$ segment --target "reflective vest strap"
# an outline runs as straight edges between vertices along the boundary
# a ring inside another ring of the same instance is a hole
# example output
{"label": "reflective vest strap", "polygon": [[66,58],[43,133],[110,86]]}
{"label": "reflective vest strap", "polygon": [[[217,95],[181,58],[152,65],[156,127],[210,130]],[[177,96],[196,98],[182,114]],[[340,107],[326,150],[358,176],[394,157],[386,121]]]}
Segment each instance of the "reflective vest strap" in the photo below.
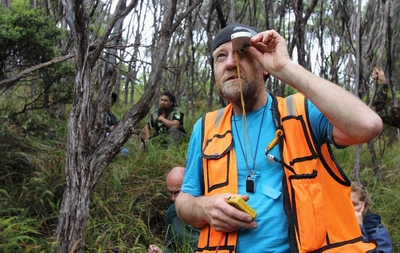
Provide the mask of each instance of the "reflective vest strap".
{"label": "reflective vest strap", "polygon": [[292,96],[288,96],[285,101],[286,103],[286,115],[291,116],[296,115],[296,112],[294,102],[294,95],[290,95]]}
{"label": "reflective vest strap", "polygon": [[[221,193],[238,193],[237,170],[236,158],[233,148],[233,143],[231,122],[232,112],[232,105],[228,106],[220,110],[207,113],[203,116],[202,143],[202,163],[204,183],[204,196],[210,196]],[[201,230],[198,245],[197,252],[203,252],[208,253],[215,252],[218,247],[218,253],[234,253],[236,249],[237,232],[227,233],[216,232],[212,227],[206,226]]]}
{"label": "reflective vest strap", "polygon": [[[278,108],[280,113],[281,121],[281,127],[284,132],[284,137],[281,142],[282,148],[282,156],[284,159],[285,163],[291,166],[297,166],[295,174],[309,174],[313,172],[315,166],[310,166],[310,160],[313,164],[318,158],[317,148],[315,147],[311,130],[308,124],[306,105],[306,101],[302,94],[298,93],[288,97],[285,99],[279,98]],[[292,145],[293,140],[296,140],[296,145]]]}
{"label": "reflective vest strap", "polygon": [[203,116],[203,135],[202,156],[204,184],[204,191],[206,196],[229,192],[234,193],[238,193],[237,169],[235,153],[233,151],[233,141],[231,128],[232,106],[228,104],[228,106],[220,110],[208,113]]}

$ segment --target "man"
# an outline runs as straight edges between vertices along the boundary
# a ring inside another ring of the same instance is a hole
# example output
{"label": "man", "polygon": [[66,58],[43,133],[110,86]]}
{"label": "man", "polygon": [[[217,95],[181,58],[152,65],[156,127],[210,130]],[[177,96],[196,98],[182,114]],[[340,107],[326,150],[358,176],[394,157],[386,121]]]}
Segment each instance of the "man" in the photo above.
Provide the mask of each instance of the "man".
{"label": "man", "polygon": [[[175,143],[179,142],[183,139],[185,135],[185,131],[183,127],[183,119],[184,115],[180,108],[177,106],[175,96],[169,92],[164,92],[161,97],[159,104],[159,108],[152,113],[150,118],[148,122],[145,127],[145,138],[147,141],[152,137],[157,136],[161,134],[166,134],[169,138],[169,142]],[[151,133],[152,129],[154,131],[152,136]]]}
{"label": "man", "polygon": [[376,80],[378,86],[377,93],[374,100],[373,105],[374,110],[378,113],[384,123],[395,127],[400,129],[400,106],[394,106],[388,105],[388,83],[386,82],[386,78],[383,70],[377,67],[374,67],[372,73],[372,78]]}
{"label": "man", "polygon": [[[118,123],[118,121],[116,117],[111,111],[111,109],[109,109],[107,113],[106,134],[105,132],[105,135],[106,137],[113,131]],[[111,100],[112,99],[110,108],[115,104],[118,97],[118,95],[117,94],[113,92],[111,96]],[[123,147],[121,149],[121,153],[123,153],[125,155],[129,154],[129,150],[127,148]]]}
{"label": "man", "polygon": [[[113,131],[115,127],[118,123],[118,121],[116,117],[111,111],[109,108],[107,117],[106,132],[106,136],[111,132]],[[117,94],[113,92],[111,96],[112,99],[110,108],[115,104],[118,97],[118,95]]]}
{"label": "man", "polygon": [[[184,247],[189,247],[189,243],[193,253],[196,248],[198,237],[200,231],[188,225],[183,223],[179,218],[176,213],[175,206],[175,202],[168,208],[166,216],[167,232],[166,239],[168,244],[165,252],[174,252],[185,244],[188,244]],[[175,167],[167,174],[165,184],[166,190],[172,202],[174,202],[179,193],[181,188],[184,175],[185,167]],[[148,253],[162,253],[162,250],[158,246],[154,245],[149,245]],[[189,249],[185,248],[185,252],[189,252]]]}
{"label": "man", "polygon": [[[218,33],[212,42],[212,52],[214,75],[219,94],[230,102],[226,108],[207,114],[195,124],[187,152],[187,165],[182,189],[176,200],[177,215],[185,222],[201,229],[198,247],[199,252],[255,252],[303,252],[337,250],[334,252],[365,252],[374,248],[373,244],[363,243],[350,198],[350,183],[329,155],[329,143],[342,147],[367,142],[378,135],[382,128],[382,121],[366,104],[339,86],[317,76],[290,60],[285,41],[274,29],[259,33],[255,28],[236,23],[227,26]],[[264,83],[269,74],[301,92],[285,100],[267,93]],[[231,35],[237,32],[251,33],[251,45],[239,50],[237,59],[240,69],[240,81],[236,67],[235,54],[232,48]],[[230,205],[225,201],[232,195],[242,197],[257,213],[256,219]]]}

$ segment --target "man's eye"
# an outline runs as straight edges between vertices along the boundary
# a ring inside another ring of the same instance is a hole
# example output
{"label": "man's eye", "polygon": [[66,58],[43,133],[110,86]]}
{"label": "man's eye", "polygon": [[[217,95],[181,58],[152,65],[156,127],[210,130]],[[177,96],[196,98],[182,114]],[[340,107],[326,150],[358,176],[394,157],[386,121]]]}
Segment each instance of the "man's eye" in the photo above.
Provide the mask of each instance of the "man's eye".
{"label": "man's eye", "polygon": [[220,53],[218,54],[217,54],[216,58],[219,59],[227,56],[226,55],[225,53]]}

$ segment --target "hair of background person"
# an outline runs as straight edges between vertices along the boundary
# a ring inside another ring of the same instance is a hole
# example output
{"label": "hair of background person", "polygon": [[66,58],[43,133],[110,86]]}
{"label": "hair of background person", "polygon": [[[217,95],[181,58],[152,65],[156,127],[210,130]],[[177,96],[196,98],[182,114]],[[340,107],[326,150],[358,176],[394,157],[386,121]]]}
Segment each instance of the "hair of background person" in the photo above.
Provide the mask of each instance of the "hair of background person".
{"label": "hair of background person", "polygon": [[177,106],[176,101],[176,100],[175,96],[171,93],[167,91],[163,93],[162,96],[168,96],[169,99],[171,99],[169,100],[173,102],[173,106]]}
{"label": "hair of background person", "polygon": [[370,211],[371,204],[371,200],[367,190],[366,189],[363,185],[357,182],[352,182],[351,185],[351,191],[359,194],[360,201],[362,201],[365,203],[364,212],[365,213],[369,213]]}

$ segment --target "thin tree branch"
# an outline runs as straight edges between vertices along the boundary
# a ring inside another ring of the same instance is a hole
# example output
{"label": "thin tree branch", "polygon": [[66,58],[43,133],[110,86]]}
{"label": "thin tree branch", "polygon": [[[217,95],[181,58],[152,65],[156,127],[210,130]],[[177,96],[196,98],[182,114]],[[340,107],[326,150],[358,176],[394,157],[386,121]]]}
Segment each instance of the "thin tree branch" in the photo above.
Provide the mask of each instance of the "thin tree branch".
{"label": "thin tree branch", "polygon": [[63,62],[70,59],[75,57],[75,54],[71,54],[67,55],[55,58],[47,62],[40,64],[34,66],[26,69],[11,77],[0,81],[0,89],[7,89],[13,84],[23,78],[27,76],[32,72],[58,63]]}

